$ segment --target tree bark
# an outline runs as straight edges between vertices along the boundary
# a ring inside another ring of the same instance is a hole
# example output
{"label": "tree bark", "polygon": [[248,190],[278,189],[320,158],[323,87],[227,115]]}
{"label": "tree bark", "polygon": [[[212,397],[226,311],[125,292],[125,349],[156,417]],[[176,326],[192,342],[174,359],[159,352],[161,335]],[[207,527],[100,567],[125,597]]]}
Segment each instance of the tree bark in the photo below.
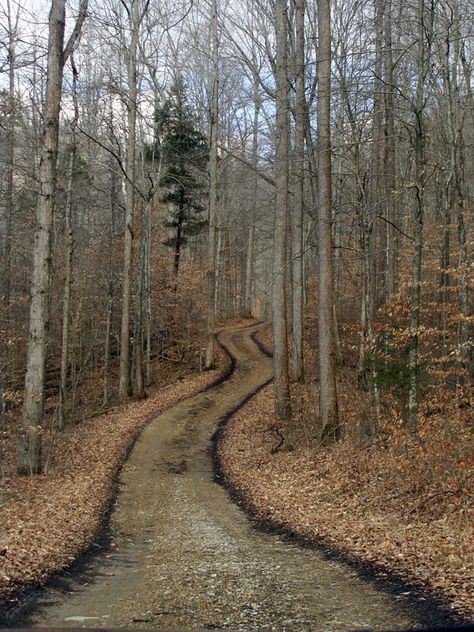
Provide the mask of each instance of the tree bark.
{"label": "tree bark", "polygon": [[[376,221],[377,215],[384,214],[384,179],[382,171],[384,164],[384,99],[385,87],[383,79],[383,65],[384,59],[383,50],[384,18],[385,0],[374,0],[375,8],[375,58],[373,98],[374,102],[373,119],[373,149],[371,165],[372,174],[371,203],[367,213],[370,227],[370,264],[373,269],[370,274],[371,286],[370,290],[371,298],[371,317],[375,316],[375,311],[379,301],[379,290],[377,282],[378,277],[385,279],[384,273],[386,238],[386,230],[385,223]],[[376,274],[380,270],[382,274]]]}
{"label": "tree bark", "polygon": [[146,395],[144,380],[143,353],[143,297],[146,280],[146,263],[148,247],[147,241],[149,232],[150,210],[151,201],[146,201],[142,210],[139,259],[137,273],[135,300],[134,339],[133,347],[134,351],[134,396],[139,399],[143,399]]}
{"label": "tree bark", "polygon": [[246,254],[245,288],[244,305],[244,316],[248,318],[252,315],[253,281],[255,240],[255,226],[258,203],[258,139],[259,125],[260,103],[260,97],[257,79],[254,79],[253,94],[254,92],[254,112],[252,132],[252,162],[253,166],[252,183],[252,194],[250,224],[248,231],[248,240]]}
{"label": "tree bark", "polygon": [[210,162],[209,166],[210,174],[208,243],[207,280],[207,343],[205,363],[207,371],[215,366],[215,345],[214,334],[216,311],[216,257],[218,198],[217,186],[218,182],[218,127],[219,105],[218,99],[219,81],[218,54],[218,15],[217,0],[212,0],[211,30],[212,46],[212,87],[210,121]]}
{"label": "tree bark", "polygon": [[392,0],[387,0],[385,11],[385,47],[384,60],[386,81],[385,86],[385,153],[384,157],[385,167],[385,194],[386,204],[385,208],[386,224],[386,247],[385,270],[385,303],[390,303],[394,297],[396,285],[396,246],[393,227],[396,222],[397,195],[395,191],[396,187],[396,156],[395,129],[394,68],[392,42],[392,20],[391,16]]}
{"label": "tree bark", "polygon": [[15,131],[16,115],[15,76],[16,52],[16,35],[17,23],[13,24],[10,2],[7,1],[8,36],[9,112],[6,128],[5,143],[5,172],[6,182],[4,216],[3,254],[1,287],[3,298],[3,302],[7,307],[10,303],[11,293],[11,261],[12,239],[12,227],[14,207],[13,201]]}
{"label": "tree bark", "polygon": [[26,391],[19,444],[17,467],[18,474],[38,474],[41,470],[41,438],[44,404],[45,373],[49,316],[49,299],[51,275],[51,238],[56,188],[56,174],[58,147],[59,117],[64,63],[63,49],[65,25],[65,0],[52,0],[49,22],[48,58],[47,81],[42,142],[39,170],[40,188],[36,213],[36,228],[33,249],[33,273],[31,293],[30,320],[25,391]]}
{"label": "tree bark", "polygon": [[276,166],[276,186],[274,240],[272,309],[273,329],[273,351],[275,415],[278,419],[286,419],[291,417],[291,410],[288,365],[288,353],[286,297],[286,277],[289,169],[288,161],[289,151],[289,131],[288,50],[288,22],[287,13],[288,9],[286,0],[276,0],[275,24],[276,28]]}
{"label": "tree bark", "polygon": [[74,244],[74,232],[72,220],[74,172],[77,148],[76,130],[79,117],[79,111],[77,99],[77,71],[72,54],[71,57],[71,64],[73,75],[72,91],[74,106],[74,117],[71,123],[71,141],[68,170],[67,188],[65,212],[65,234],[66,240],[65,273],[63,300],[63,312],[61,358],[60,381],[58,412],[58,428],[62,429],[65,424],[65,401],[66,397],[69,341],[70,313],[73,256]]}
{"label": "tree bark", "polygon": [[[114,245],[117,204],[117,199],[118,179],[115,167],[115,158],[111,155],[108,172],[109,178],[109,197],[110,213],[108,265],[107,293],[106,304],[106,329],[104,345],[104,363],[103,386],[103,393],[102,404],[105,409],[109,400],[109,373],[111,342],[114,289],[114,258],[115,249]],[[112,146],[114,141],[113,132],[114,115],[112,94],[110,95],[109,102],[109,141]]]}
{"label": "tree bark", "polygon": [[415,185],[416,199],[413,218],[414,228],[414,248],[412,264],[412,283],[410,313],[410,327],[411,337],[408,357],[410,373],[408,391],[408,418],[411,423],[416,423],[418,415],[418,335],[420,319],[421,276],[422,268],[423,236],[423,227],[425,207],[425,190],[426,180],[424,115],[425,103],[425,83],[428,70],[429,55],[425,35],[425,0],[418,0],[418,39],[416,100],[414,108],[415,120],[415,137],[414,141],[415,157]]}
{"label": "tree bark", "polygon": [[133,232],[132,228],[135,202],[134,180],[135,176],[136,141],[137,100],[137,55],[140,19],[140,0],[131,0],[131,6],[129,12],[129,26],[131,34],[130,47],[128,53],[128,84],[127,107],[128,130],[126,176],[126,199],[122,291],[122,310],[120,344],[120,362],[119,399],[123,402],[128,398],[130,383],[130,323],[131,279],[132,252]]}
{"label": "tree bark", "polygon": [[333,311],[334,307],[332,249],[332,190],[330,108],[331,85],[330,81],[331,61],[331,27],[330,0],[322,0],[318,5],[318,33],[319,37],[318,56],[318,107],[317,111],[319,168],[318,177],[319,219],[318,229],[319,247],[319,352],[320,378],[320,416],[322,431],[322,442],[331,443],[340,438],[336,383],[336,355]]}
{"label": "tree bark", "polygon": [[296,185],[292,229],[292,266],[293,298],[292,303],[293,363],[294,379],[300,383],[304,381],[303,339],[303,307],[304,297],[303,286],[304,282],[303,231],[305,156],[304,148],[305,128],[305,35],[304,31],[305,11],[305,0],[296,0],[296,7],[296,101],[295,124]]}

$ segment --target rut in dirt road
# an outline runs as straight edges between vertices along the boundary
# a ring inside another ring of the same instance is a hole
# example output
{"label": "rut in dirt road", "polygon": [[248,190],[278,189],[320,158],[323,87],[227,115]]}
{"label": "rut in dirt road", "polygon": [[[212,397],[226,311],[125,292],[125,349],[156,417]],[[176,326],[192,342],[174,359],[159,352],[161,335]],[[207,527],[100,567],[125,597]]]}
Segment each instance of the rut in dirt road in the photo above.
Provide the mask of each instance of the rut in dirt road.
{"label": "rut in dirt road", "polygon": [[228,380],[168,410],[149,425],[136,444],[120,475],[120,490],[111,520],[111,547],[97,557],[86,572],[66,580],[42,595],[22,625],[46,627],[113,627],[257,630],[334,630],[364,628],[393,629],[416,625],[415,615],[404,611],[393,597],[379,592],[347,566],[335,561],[329,561],[316,551],[289,544],[276,536],[260,532],[213,479],[213,468],[210,454],[211,438],[220,420],[272,376],[271,360],[263,355],[251,339],[258,327],[226,330],[218,338],[236,360],[235,371]]}

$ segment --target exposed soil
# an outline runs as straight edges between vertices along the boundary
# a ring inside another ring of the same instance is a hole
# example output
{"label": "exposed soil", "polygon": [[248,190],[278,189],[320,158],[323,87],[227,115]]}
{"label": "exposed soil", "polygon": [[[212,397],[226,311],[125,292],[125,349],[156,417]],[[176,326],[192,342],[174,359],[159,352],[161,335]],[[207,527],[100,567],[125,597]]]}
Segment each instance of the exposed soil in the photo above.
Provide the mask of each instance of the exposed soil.
{"label": "exposed soil", "polygon": [[230,500],[228,493],[214,481],[211,448],[211,439],[221,420],[271,377],[271,362],[250,339],[259,326],[223,331],[218,338],[236,359],[235,371],[228,380],[164,412],[145,429],[122,470],[116,506],[111,517],[111,540],[109,548],[98,556],[83,573],[65,579],[41,595],[27,618],[16,624],[44,627],[112,627],[259,630],[291,630],[392,629],[412,627],[421,622],[416,613],[391,595],[378,590],[373,582],[362,579],[353,569],[314,550],[288,543],[284,538],[257,530],[242,510]]}

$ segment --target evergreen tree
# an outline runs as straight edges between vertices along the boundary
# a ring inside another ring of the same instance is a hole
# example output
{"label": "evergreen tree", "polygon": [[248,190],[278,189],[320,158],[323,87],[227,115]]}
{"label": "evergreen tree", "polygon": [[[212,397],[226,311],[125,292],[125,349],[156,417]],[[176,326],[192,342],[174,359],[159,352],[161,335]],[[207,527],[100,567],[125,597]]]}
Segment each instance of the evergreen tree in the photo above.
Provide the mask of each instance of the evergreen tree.
{"label": "evergreen tree", "polygon": [[174,272],[178,275],[182,246],[186,244],[188,236],[199,234],[205,227],[208,221],[202,216],[206,208],[202,203],[205,188],[204,171],[207,167],[209,150],[206,137],[198,130],[195,118],[187,99],[187,91],[183,80],[179,76],[170,88],[168,98],[157,113],[157,125],[161,139],[159,150],[162,160],[162,174],[159,185],[167,190],[160,201],[168,204],[170,213],[165,225],[175,230],[175,234],[164,243],[174,249]]}

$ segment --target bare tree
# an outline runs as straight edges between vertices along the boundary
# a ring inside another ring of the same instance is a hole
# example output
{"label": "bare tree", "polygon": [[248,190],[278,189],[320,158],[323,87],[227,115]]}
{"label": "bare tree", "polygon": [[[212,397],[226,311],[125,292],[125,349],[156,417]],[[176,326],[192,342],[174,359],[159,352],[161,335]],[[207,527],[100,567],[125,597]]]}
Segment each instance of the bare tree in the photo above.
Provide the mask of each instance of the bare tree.
{"label": "bare tree", "polygon": [[17,468],[19,474],[38,474],[41,470],[41,437],[44,403],[45,372],[49,315],[49,298],[51,275],[51,236],[56,190],[56,172],[58,148],[59,118],[64,65],[71,52],[80,33],[87,9],[88,0],[82,0],[78,19],[65,49],[64,46],[65,16],[65,0],[52,0],[49,21],[48,63],[46,96],[43,114],[43,132],[39,171],[40,192],[38,198],[36,217],[37,224],[33,249],[33,273],[31,293],[30,322],[27,367],[25,382],[26,393],[19,444]]}
{"label": "bare tree", "polygon": [[205,363],[206,370],[213,368],[215,363],[215,354],[214,333],[216,310],[216,262],[218,199],[218,131],[219,103],[219,78],[218,57],[219,53],[218,26],[218,9],[217,0],[212,0],[211,15],[212,61],[212,81],[210,123],[210,160],[209,165],[210,179],[209,202],[208,249],[207,274],[208,283],[207,304],[207,345]]}
{"label": "bare tree", "polygon": [[142,0],[130,0],[130,6],[125,5],[127,13],[130,33],[130,41],[127,53],[127,69],[128,91],[126,104],[127,108],[128,130],[126,170],[126,205],[122,289],[122,312],[120,342],[120,374],[119,395],[120,401],[125,401],[128,397],[130,382],[130,313],[131,291],[131,268],[132,262],[133,220],[135,205],[135,187],[134,183],[135,175],[136,144],[137,104],[138,83],[137,78],[137,59],[140,24],[144,15],[142,8]]}
{"label": "bare tree", "polygon": [[408,393],[408,414],[410,422],[416,422],[418,415],[418,340],[420,320],[421,279],[422,269],[423,237],[423,227],[425,211],[426,168],[425,145],[425,139],[426,133],[424,119],[424,113],[426,105],[425,94],[425,85],[429,71],[433,9],[427,12],[425,0],[418,0],[417,11],[417,58],[416,62],[417,74],[416,96],[413,109],[415,120],[414,145],[415,157],[415,193],[416,197],[413,217],[414,231],[414,248],[412,266],[412,285],[410,315],[411,338],[409,352],[410,379]]}
{"label": "bare tree", "polygon": [[288,45],[288,6],[286,0],[277,0],[275,8],[276,54],[276,150],[275,179],[276,185],[274,237],[273,280],[272,304],[274,385],[275,403],[275,416],[280,419],[288,419],[291,415],[288,364],[288,332],[286,302],[286,295],[288,211],[288,194],[289,174],[288,170],[289,148],[289,118]]}
{"label": "bare tree", "polygon": [[336,384],[336,355],[333,311],[334,307],[332,249],[332,189],[330,105],[331,89],[330,75],[331,69],[331,17],[329,0],[322,0],[318,5],[318,32],[319,36],[318,53],[318,108],[317,112],[319,169],[318,176],[319,216],[318,228],[319,246],[319,317],[320,415],[322,430],[322,441],[329,443],[334,441],[340,436]]}
{"label": "bare tree", "polygon": [[65,421],[65,404],[67,385],[68,357],[69,343],[70,316],[72,273],[74,242],[73,213],[73,194],[74,176],[77,148],[77,128],[79,117],[79,109],[77,95],[77,70],[72,53],[70,58],[73,76],[72,87],[74,114],[71,124],[71,139],[67,179],[67,189],[65,211],[65,232],[66,240],[65,273],[63,301],[63,312],[61,358],[59,399],[58,406],[58,427],[63,428]]}
{"label": "bare tree", "polygon": [[8,77],[9,86],[8,95],[7,118],[5,140],[5,198],[3,224],[3,246],[2,277],[1,286],[4,304],[9,305],[11,293],[11,260],[12,238],[12,223],[14,207],[13,199],[15,132],[17,106],[15,93],[16,85],[15,75],[16,71],[16,46],[18,34],[18,27],[20,16],[20,7],[18,7],[15,15],[12,9],[12,3],[7,0],[6,7],[7,35]]}
{"label": "bare tree", "polygon": [[303,342],[303,309],[304,305],[303,236],[304,193],[305,171],[305,109],[306,105],[305,92],[305,33],[304,29],[305,15],[305,0],[297,0],[295,20],[296,32],[296,96],[295,119],[295,147],[296,169],[296,183],[292,229],[292,281],[293,307],[292,322],[293,344],[293,367],[295,379],[299,382],[304,381]]}

